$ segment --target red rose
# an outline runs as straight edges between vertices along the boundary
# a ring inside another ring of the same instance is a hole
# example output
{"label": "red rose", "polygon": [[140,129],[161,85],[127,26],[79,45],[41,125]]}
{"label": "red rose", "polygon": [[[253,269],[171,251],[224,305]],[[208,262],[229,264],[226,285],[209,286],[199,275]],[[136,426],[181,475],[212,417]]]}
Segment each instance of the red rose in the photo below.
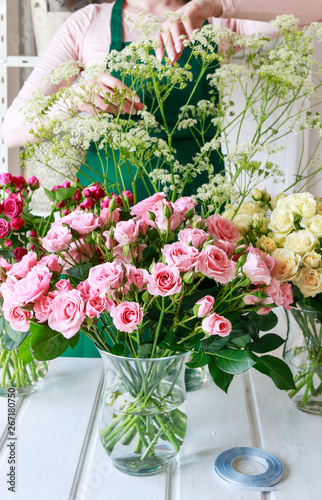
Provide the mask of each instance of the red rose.
{"label": "red rose", "polygon": [[0,219],[0,239],[1,239],[7,236],[10,231],[10,226],[8,222],[4,219]]}
{"label": "red rose", "polygon": [[16,196],[9,196],[8,198],[4,200],[3,205],[3,209],[5,216],[11,219],[21,215],[23,210],[23,201]]}
{"label": "red rose", "polygon": [[22,175],[18,175],[16,176],[12,176],[11,181],[11,186],[14,187],[16,192],[19,192],[23,190],[27,183],[26,182],[26,181]]}
{"label": "red rose", "polygon": [[33,230],[31,231],[30,232],[30,237],[34,238],[37,237],[37,231]]}
{"label": "red rose", "polygon": [[82,196],[80,189],[77,189],[72,198],[73,198],[75,202],[77,202],[81,200]]}
{"label": "red rose", "polygon": [[10,225],[13,231],[18,231],[23,227],[24,223],[24,219],[20,217],[16,217],[18,218],[15,218],[10,221]]}
{"label": "red rose", "polygon": [[25,248],[21,247],[17,247],[17,248],[13,250],[14,255],[17,262],[20,262],[22,259],[28,252]]}
{"label": "red rose", "polygon": [[90,198],[86,198],[86,200],[81,203],[78,208],[84,210],[89,209],[89,210],[93,208],[95,204],[93,200]]}

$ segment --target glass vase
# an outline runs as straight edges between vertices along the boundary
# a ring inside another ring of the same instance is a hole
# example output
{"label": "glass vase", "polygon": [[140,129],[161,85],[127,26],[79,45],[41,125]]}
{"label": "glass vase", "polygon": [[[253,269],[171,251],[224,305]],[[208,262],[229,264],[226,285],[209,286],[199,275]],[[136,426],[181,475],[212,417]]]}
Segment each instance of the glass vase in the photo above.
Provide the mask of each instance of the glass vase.
{"label": "glass vase", "polygon": [[286,311],[288,322],[288,332],[283,355],[284,359],[289,365],[292,371],[296,387],[297,388],[289,392],[289,396],[296,407],[301,410],[308,413],[322,415],[322,330],[320,322],[315,311],[298,307],[292,307],[290,311]]}
{"label": "glass vase", "polygon": [[205,367],[194,368],[190,368],[186,367],[185,374],[185,381],[186,391],[189,392],[195,391],[201,389],[206,386],[207,386],[208,382],[208,374]]}
{"label": "glass vase", "polygon": [[104,387],[101,399],[101,405],[99,429],[101,442],[106,452],[117,469],[124,473],[135,476],[147,476],[156,474],[166,469],[171,463],[180,450],[185,436],[187,424],[186,403],[186,396],[184,380],[184,369],[188,354],[181,354],[163,358],[152,359],[146,358],[129,358],[116,356],[100,350],[104,365],[105,374]]}
{"label": "glass vase", "polygon": [[8,397],[8,392],[13,393],[7,390],[14,388],[15,396],[27,396],[41,389],[42,381],[48,370],[49,362],[33,360],[26,364],[16,356],[18,349],[14,349],[10,351],[4,349],[0,346],[0,396]]}

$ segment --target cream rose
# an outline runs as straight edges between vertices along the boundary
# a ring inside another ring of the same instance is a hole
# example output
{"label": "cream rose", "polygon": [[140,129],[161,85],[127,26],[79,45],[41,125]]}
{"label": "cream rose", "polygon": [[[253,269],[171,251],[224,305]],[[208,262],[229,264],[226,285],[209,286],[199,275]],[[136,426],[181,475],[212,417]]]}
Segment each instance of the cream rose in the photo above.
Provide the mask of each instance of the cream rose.
{"label": "cream rose", "polygon": [[256,244],[257,248],[261,249],[262,250],[267,253],[272,254],[277,248],[277,246],[274,240],[264,235],[260,237]]}
{"label": "cream rose", "polygon": [[276,208],[272,213],[271,217],[271,221],[268,226],[270,230],[276,233],[290,233],[294,228],[294,218],[293,213],[289,210]]}
{"label": "cream rose", "polygon": [[276,258],[277,264],[275,270],[276,278],[280,280],[281,282],[285,282],[291,280],[296,276],[298,272],[298,268],[301,261],[301,257],[293,252],[293,251],[282,248],[279,248],[272,253],[272,257]]}
{"label": "cream rose", "polygon": [[306,253],[311,252],[315,247],[317,242],[315,237],[310,231],[306,230],[301,230],[292,233],[287,236],[285,242],[285,248],[294,251],[302,256]]}
{"label": "cream rose", "polygon": [[256,214],[261,214],[259,215],[264,216],[267,210],[266,208],[261,208],[259,204],[255,201],[249,201],[243,203],[238,211],[239,214],[245,214],[250,215],[252,216]]}
{"label": "cream rose", "polygon": [[317,268],[320,266],[321,262],[321,255],[314,251],[313,251],[305,254],[302,258],[302,262],[306,267],[313,268]]}
{"label": "cream rose", "polygon": [[322,198],[318,197],[316,199],[316,213],[320,215],[322,215]]}
{"label": "cream rose", "polygon": [[252,222],[252,217],[251,215],[243,214],[238,214],[233,220],[234,225],[235,225],[243,236],[245,234],[250,230]]}
{"label": "cream rose", "polygon": [[318,294],[322,292],[322,268],[316,269],[311,269],[307,267],[301,268],[301,270],[295,282],[297,286],[298,286],[304,297],[313,297]]}
{"label": "cream rose", "polygon": [[304,217],[313,217],[316,213],[316,202],[312,194],[308,193],[295,193],[285,198],[281,198],[277,203],[277,209],[286,210],[291,210],[294,214],[298,214]]}
{"label": "cream rose", "polygon": [[315,237],[320,238],[322,237],[322,215],[317,214],[310,218],[306,217],[302,219],[301,224],[304,227],[310,231]]}
{"label": "cream rose", "polygon": [[237,211],[237,206],[235,205],[229,205],[225,211],[223,212],[222,216],[227,218],[231,220],[235,215]]}
{"label": "cream rose", "polygon": [[273,209],[276,209],[278,201],[281,199],[286,198],[286,197],[285,193],[281,193],[276,196],[277,197],[272,198],[270,203]]}

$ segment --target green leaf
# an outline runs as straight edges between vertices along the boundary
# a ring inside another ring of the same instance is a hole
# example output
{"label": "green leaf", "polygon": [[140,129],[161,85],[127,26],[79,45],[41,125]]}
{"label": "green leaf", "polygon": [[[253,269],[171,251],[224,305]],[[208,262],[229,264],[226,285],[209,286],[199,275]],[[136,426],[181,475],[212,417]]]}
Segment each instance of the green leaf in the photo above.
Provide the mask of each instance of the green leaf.
{"label": "green leaf", "polygon": [[124,344],[118,343],[119,344],[115,344],[112,349],[112,354],[118,356],[124,356]]}
{"label": "green leaf", "polygon": [[260,353],[265,353],[277,349],[286,341],[283,339],[279,336],[275,334],[266,334],[255,341],[248,345],[248,349],[253,352]]}
{"label": "green leaf", "polygon": [[150,357],[152,352],[153,344],[143,344],[138,347],[138,353],[139,357],[145,358],[149,358]]}
{"label": "green leaf", "polygon": [[290,390],[295,389],[295,386],[291,371],[285,362],[282,360],[269,355],[267,355],[260,357],[253,355],[257,362],[254,366],[255,369],[271,378],[278,389],[285,390]]}
{"label": "green leaf", "polygon": [[72,350],[76,347],[79,341],[80,335],[79,332],[69,339],[64,338],[69,347],[71,347]]}
{"label": "green leaf", "polygon": [[185,365],[189,368],[196,368],[204,366],[208,364],[211,358],[208,354],[200,353],[193,353],[192,355],[192,359]]}
{"label": "green leaf", "polygon": [[46,196],[52,201],[56,203],[58,203],[73,196],[75,193],[77,189],[77,187],[72,187],[70,188],[60,188],[53,192],[45,188],[44,189]]}
{"label": "green leaf", "polygon": [[257,328],[261,331],[270,331],[275,328],[278,322],[278,319],[276,315],[272,310],[268,314],[264,315],[260,315],[253,312],[251,312],[246,316],[249,317],[256,324]]}
{"label": "green leaf", "polygon": [[31,336],[30,335],[25,338],[18,351],[17,356],[20,359],[26,364],[31,362],[33,361],[33,357],[31,351],[30,344],[31,340]]}
{"label": "green leaf", "polygon": [[0,256],[1,256],[6,259],[14,258],[14,254],[9,250],[0,250]]}
{"label": "green leaf", "polygon": [[10,324],[11,323],[6,320],[4,320],[5,328],[6,331],[8,336],[15,342],[16,342],[19,344],[21,343],[28,333],[29,332],[22,332],[13,330]]}
{"label": "green leaf", "polygon": [[[21,343],[21,340],[20,342],[16,342],[10,338],[8,334],[5,331],[1,337],[1,345],[5,350],[10,351],[17,348]],[[27,336],[29,332],[26,332],[24,338],[23,336],[22,340]]]}
{"label": "green leaf", "polygon": [[252,337],[248,334],[242,336],[238,336],[235,338],[230,339],[230,343],[231,343],[239,347],[244,347],[251,342],[252,342]]}
{"label": "green leaf", "polygon": [[88,278],[89,271],[93,266],[94,265],[90,262],[88,263],[79,265],[72,267],[65,271],[64,271],[67,275],[80,281],[84,281]]}
{"label": "green leaf", "polygon": [[202,340],[200,343],[200,348],[197,343],[197,345],[196,350],[201,351],[205,351],[208,353],[213,353],[217,351],[218,351],[224,347],[228,340],[228,337],[220,337],[218,334],[207,339]]}
{"label": "green leaf", "polygon": [[221,370],[218,366],[216,362],[216,359],[212,358],[208,365],[210,374],[215,384],[221,389],[225,392],[227,393],[230,384],[233,379],[234,375],[225,372]]}
{"label": "green leaf", "polygon": [[180,312],[185,312],[193,308],[196,302],[205,296],[208,295],[215,297],[218,292],[218,287],[204,290],[199,290],[194,293],[191,295],[184,298],[181,304]]}
{"label": "green leaf", "polygon": [[238,374],[243,372],[247,370],[253,366],[255,362],[246,350],[240,350],[223,349],[220,351],[213,354],[216,356],[216,361],[219,367],[225,372],[231,374]]}
{"label": "green leaf", "polygon": [[54,359],[60,356],[67,349],[68,345],[65,339],[61,333],[57,332],[46,326],[40,324],[32,323],[30,324],[31,340],[31,350],[34,358],[41,361]]}

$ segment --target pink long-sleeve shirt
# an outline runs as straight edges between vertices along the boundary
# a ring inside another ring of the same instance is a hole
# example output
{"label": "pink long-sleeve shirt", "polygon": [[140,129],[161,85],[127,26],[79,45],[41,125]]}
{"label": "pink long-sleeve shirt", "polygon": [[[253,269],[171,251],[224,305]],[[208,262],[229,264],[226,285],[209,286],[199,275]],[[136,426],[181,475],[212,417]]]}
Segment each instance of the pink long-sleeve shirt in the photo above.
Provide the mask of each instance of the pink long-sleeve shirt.
{"label": "pink long-sleeve shirt", "polygon": [[[109,50],[110,42],[110,24],[113,2],[103,4],[91,4],[70,16],[52,39],[37,65],[8,110],[2,128],[2,137],[5,144],[9,147],[20,147],[33,138],[28,131],[32,128],[30,124],[24,125],[22,116],[19,110],[30,97],[36,89],[43,86],[42,78],[48,75],[49,71],[56,68],[64,61],[73,60],[81,61],[85,66],[97,63],[101,63]],[[239,34],[252,34],[262,32],[274,35],[274,31],[267,23],[278,15],[285,14],[294,14],[300,21],[301,26],[314,21],[322,21],[322,9],[321,0],[266,0],[222,0],[223,12],[221,18],[210,18],[209,22],[227,27]],[[134,13],[124,7],[123,32],[123,41],[128,42],[139,38],[139,34],[130,31],[131,22],[124,18]],[[57,86],[49,86],[46,90],[46,94],[49,95],[57,90]]]}

